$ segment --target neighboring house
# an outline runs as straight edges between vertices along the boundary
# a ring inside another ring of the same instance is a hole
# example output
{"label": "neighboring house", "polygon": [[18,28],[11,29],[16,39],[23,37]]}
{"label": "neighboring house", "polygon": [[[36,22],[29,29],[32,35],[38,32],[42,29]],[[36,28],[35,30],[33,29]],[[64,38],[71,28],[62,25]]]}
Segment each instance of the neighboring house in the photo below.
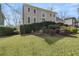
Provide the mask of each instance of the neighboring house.
{"label": "neighboring house", "polygon": [[26,4],[24,4],[23,7],[23,19],[22,24],[29,24],[42,22],[46,21],[50,21],[55,22],[56,18],[56,15],[57,13],[53,11],[44,9],[30,5]]}
{"label": "neighboring house", "polygon": [[5,18],[1,10],[1,3],[0,6],[0,25],[4,25],[4,18]]}
{"label": "neighboring house", "polygon": [[77,24],[79,28],[79,19],[77,20],[78,24]]}
{"label": "neighboring house", "polygon": [[73,26],[78,26],[78,23],[75,17],[71,17],[69,18],[65,18],[64,20],[64,24],[70,25]]}
{"label": "neighboring house", "polygon": [[78,28],[79,26],[79,21],[78,23]]}

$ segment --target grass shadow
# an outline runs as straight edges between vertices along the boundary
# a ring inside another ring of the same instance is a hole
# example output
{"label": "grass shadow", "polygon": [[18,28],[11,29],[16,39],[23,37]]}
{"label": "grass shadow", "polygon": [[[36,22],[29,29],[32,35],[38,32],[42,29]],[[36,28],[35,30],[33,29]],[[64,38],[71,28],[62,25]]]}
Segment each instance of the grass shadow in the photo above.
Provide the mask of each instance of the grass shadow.
{"label": "grass shadow", "polygon": [[42,34],[38,35],[35,36],[38,36],[44,39],[46,43],[47,42],[49,45],[53,44],[58,41],[66,37],[77,38],[77,36],[71,35],[51,35],[53,36],[46,34]]}
{"label": "grass shadow", "polygon": [[0,38],[6,38],[11,37],[16,35],[9,35],[7,36],[0,36]]}
{"label": "grass shadow", "polygon": [[79,37],[72,35],[68,35],[68,37],[77,38]]}
{"label": "grass shadow", "polygon": [[[44,39],[45,41],[46,42],[50,45],[66,37],[77,38],[77,36],[72,35],[68,34],[70,35],[55,35],[43,34],[25,34],[20,36],[23,36],[34,35]],[[15,35],[10,35],[12,36],[0,36],[0,38],[7,38]]]}
{"label": "grass shadow", "polygon": [[38,36],[44,39],[45,41],[46,42],[50,45],[58,41],[59,40],[63,39],[65,37],[60,35],[55,35],[51,36],[47,34],[42,34],[44,35],[35,35]]}

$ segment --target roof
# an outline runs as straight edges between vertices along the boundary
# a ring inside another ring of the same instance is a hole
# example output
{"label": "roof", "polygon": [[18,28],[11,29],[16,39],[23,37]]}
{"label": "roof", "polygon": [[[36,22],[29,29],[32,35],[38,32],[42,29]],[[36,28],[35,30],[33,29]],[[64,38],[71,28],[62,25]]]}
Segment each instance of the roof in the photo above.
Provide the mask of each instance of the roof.
{"label": "roof", "polygon": [[58,20],[62,20],[62,21],[64,20],[58,17],[55,18]]}
{"label": "roof", "polygon": [[57,12],[50,10],[44,9],[39,7],[33,6],[29,4],[23,4],[26,5],[39,9],[49,12],[52,12],[57,14]]}
{"label": "roof", "polygon": [[76,19],[75,17],[67,17],[69,18],[65,18],[65,20],[73,19],[77,20]]}

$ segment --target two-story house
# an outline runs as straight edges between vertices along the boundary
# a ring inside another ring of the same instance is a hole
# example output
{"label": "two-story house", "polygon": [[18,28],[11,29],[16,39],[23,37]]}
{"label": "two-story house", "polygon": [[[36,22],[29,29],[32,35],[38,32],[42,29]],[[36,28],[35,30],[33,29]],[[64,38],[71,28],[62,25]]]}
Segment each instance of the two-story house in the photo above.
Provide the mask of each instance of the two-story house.
{"label": "two-story house", "polygon": [[56,18],[56,15],[57,13],[53,11],[41,8],[33,6],[28,4],[24,4],[23,7],[23,19],[22,24],[29,24],[42,22],[47,21],[55,22]]}

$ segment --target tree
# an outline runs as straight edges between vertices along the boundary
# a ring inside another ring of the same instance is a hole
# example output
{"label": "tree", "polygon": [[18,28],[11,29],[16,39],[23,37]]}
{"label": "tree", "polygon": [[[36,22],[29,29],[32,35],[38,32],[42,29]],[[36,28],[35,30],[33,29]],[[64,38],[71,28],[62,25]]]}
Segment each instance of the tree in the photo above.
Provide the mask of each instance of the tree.
{"label": "tree", "polygon": [[[4,4],[4,13],[6,17],[6,21],[5,19],[6,25],[11,26],[15,26],[16,28],[19,24],[20,26],[20,21],[22,17],[21,18],[21,13],[20,9],[14,9],[16,8],[11,6],[14,4],[8,5],[10,4]],[[5,8],[6,6],[6,10]]]}
{"label": "tree", "polygon": [[2,11],[2,5],[0,3],[0,25],[4,25],[4,21],[5,17]]}
{"label": "tree", "polygon": [[60,15],[59,16],[64,20],[67,16],[68,11],[60,11]]}

